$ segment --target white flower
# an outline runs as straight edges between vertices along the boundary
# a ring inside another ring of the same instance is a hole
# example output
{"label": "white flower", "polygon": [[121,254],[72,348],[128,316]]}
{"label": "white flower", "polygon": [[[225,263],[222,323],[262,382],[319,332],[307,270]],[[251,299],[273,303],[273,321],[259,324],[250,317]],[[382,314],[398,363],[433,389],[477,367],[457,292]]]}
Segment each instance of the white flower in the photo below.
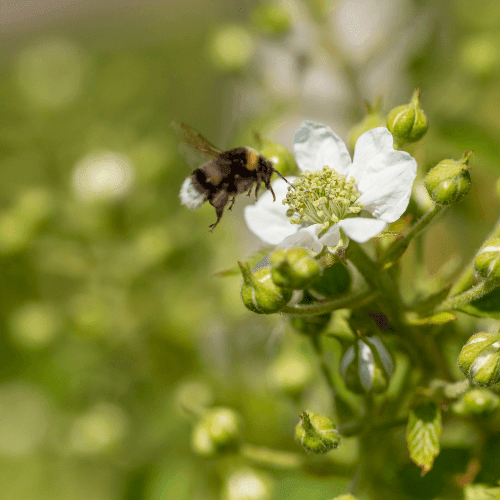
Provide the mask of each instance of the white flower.
{"label": "white flower", "polygon": [[[393,137],[387,129],[382,127],[366,131],[357,141],[352,162],[345,144],[329,127],[310,121],[304,121],[295,135],[294,146],[296,161],[303,174],[300,178],[287,178],[296,188],[291,188],[280,178],[272,184],[277,200],[274,204],[270,190],[263,194],[256,204],[245,207],[245,219],[250,230],[267,243],[284,248],[304,246],[318,254],[324,246],[332,248],[342,243],[343,234],[357,242],[364,243],[384,230],[388,223],[398,220],[408,206],[417,167],[416,161],[406,152],[393,150]],[[290,218],[291,211],[296,213]]]}

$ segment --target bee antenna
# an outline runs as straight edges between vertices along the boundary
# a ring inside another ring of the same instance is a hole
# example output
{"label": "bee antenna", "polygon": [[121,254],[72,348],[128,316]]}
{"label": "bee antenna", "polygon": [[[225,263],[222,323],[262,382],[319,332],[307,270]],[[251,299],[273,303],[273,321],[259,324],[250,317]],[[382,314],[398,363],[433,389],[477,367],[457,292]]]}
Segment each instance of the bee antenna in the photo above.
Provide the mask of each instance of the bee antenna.
{"label": "bee antenna", "polygon": [[273,168],[274,172],[278,174],[284,181],[292,187],[294,186],[279,172],[279,171]]}

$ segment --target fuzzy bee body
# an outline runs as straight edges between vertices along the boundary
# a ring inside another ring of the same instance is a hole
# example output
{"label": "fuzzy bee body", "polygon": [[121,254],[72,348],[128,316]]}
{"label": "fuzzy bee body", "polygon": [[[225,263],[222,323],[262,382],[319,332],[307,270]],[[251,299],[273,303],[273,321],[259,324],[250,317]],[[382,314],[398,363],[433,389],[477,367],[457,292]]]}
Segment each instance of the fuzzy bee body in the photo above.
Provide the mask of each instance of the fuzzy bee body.
{"label": "fuzzy bee body", "polygon": [[183,183],[179,194],[181,203],[192,210],[199,208],[206,200],[216,209],[217,221],[209,227],[211,232],[216,227],[222,217],[225,206],[231,201],[229,211],[233,206],[236,196],[246,191],[249,196],[255,184],[255,196],[257,197],[261,182],[271,191],[275,200],[274,192],[271,187],[271,176],[276,172],[281,176],[274,168],[272,162],[260,155],[252,148],[240,147],[226,151],[222,151],[214,147],[192,128],[187,125],[174,123],[172,126],[183,136],[183,144],[203,155],[207,160],[197,167]]}

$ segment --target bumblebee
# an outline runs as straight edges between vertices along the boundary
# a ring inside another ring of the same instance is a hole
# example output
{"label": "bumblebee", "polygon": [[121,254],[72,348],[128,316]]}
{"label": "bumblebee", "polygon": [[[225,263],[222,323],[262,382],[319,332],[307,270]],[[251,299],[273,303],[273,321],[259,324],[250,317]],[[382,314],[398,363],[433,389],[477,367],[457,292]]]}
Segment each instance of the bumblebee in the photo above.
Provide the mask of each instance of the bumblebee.
{"label": "bumblebee", "polygon": [[215,208],[217,219],[215,223],[209,226],[211,233],[222,217],[225,206],[230,202],[229,210],[231,210],[237,195],[247,191],[249,197],[255,184],[255,195],[256,199],[262,182],[272,192],[274,202],[276,198],[271,185],[271,177],[275,172],[288,183],[281,173],[274,168],[272,162],[262,156],[252,148],[246,147],[239,147],[224,152],[211,144],[190,126],[182,123],[173,122],[171,126],[176,132],[180,140],[179,148],[188,163],[192,166],[199,165],[183,183],[179,195],[181,203],[192,210],[199,208],[206,200]]}

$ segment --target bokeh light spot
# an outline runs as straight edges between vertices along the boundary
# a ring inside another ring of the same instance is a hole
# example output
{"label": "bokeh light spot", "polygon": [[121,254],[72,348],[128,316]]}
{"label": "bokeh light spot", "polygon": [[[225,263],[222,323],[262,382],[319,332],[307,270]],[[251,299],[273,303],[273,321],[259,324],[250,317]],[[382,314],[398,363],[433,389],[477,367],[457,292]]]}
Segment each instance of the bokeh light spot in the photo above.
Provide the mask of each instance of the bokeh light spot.
{"label": "bokeh light spot", "polygon": [[61,321],[59,313],[52,305],[39,302],[30,302],[17,309],[13,314],[10,321],[12,337],[20,344],[32,348],[42,347],[50,343],[56,336],[60,329]]}
{"label": "bokeh light spot", "polygon": [[229,25],[220,28],[215,32],[209,44],[209,51],[213,64],[220,69],[228,71],[232,71],[240,69],[248,62],[254,51],[254,43],[252,37],[244,27],[236,25]]}
{"label": "bokeh light spot", "polygon": [[17,71],[19,86],[26,98],[39,107],[52,109],[64,107],[76,99],[81,92],[83,86],[85,59],[82,50],[71,41],[62,39],[54,39],[45,41],[24,50],[19,57]]}
{"label": "bokeh light spot", "polygon": [[345,39],[351,44],[355,46],[360,46],[364,44],[371,35],[372,31],[372,20],[365,4],[361,2],[347,1],[341,10],[340,15],[340,22]]}
{"label": "bokeh light spot", "polygon": [[95,454],[105,452],[117,445],[124,437],[126,433],[128,425],[128,418],[124,411],[119,407],[115,405],[107,403],[101,403],[96,405],[87,412],[75,419],[70,432],[70,444],[75,451],[82,454]]}
{"label": "bokeh light spot", "polygon": [[76,194],[83,199],[101,199],[121,197],[128,191],[133,181],[134,176],[134,172],[132,164],[129,158],[124,155],[112,152],[103,152],[101,153],[89,155],[80,160],[75,167],[73,177],[73,186]]}

